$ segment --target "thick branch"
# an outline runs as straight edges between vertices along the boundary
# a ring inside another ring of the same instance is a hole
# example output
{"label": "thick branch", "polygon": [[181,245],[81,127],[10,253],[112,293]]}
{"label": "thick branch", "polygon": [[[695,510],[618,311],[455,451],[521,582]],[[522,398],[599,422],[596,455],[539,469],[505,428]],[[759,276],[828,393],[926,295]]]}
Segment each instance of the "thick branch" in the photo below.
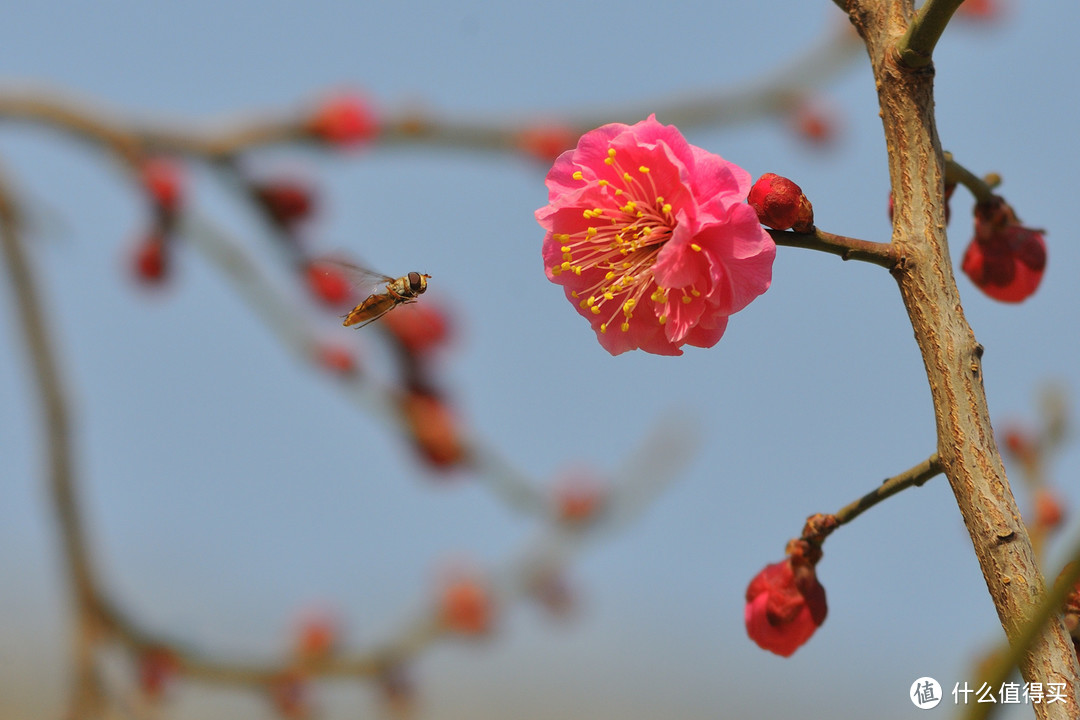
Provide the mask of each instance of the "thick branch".
{"label": "thick branch", "polygon": [[[935,409],[940,461],[954,493],[1003,628],[1011,643],[1019,643],[1026,625],[1044,594],[1044,583],[1024,524],[1007,480],[990,421],[982,379],[981,350],[962,311],[945,234],[944,203],[944,161],[933,114],[933,66],[915,72],[899,65],[895,44],[907,29],[912,10],[910,0],[849,0],[852,20],[866,41],[875,76],[888,151],[894,207],[894,247],[907,261],[894,273],[925,364]],[[1046,626],[1019,665],[1028,682],[1065,683],[1070,702],[1034,705],[1038,718],[1075,717],[1080,671],[1072,644],[1060,619]]]}

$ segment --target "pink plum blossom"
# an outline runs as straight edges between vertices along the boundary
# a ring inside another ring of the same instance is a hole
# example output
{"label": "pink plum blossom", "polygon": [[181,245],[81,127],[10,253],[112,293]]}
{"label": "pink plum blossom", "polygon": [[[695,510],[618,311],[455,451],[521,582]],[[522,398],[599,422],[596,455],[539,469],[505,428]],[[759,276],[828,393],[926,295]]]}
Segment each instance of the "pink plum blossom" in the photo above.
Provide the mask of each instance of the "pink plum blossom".
{"label": "pink plum blossom", "polygon": [[542,252],[549,280],[563,286],[567,297],[590,323],[602,346],[614,355],[633,349],[664,355],[680,355],[682,344],[711,348],[722,337],[730,316],[769,288],[776,245],[760,225],[755,210],[745,203],[751,184],[749,173],[719,156],[689,144],[675,126],[663,126],[652,116],[634,125],[611,123],[582,135],[575,149],[561,153],[546,178],[550,203],[536,212],[537,220],[546,231]]}

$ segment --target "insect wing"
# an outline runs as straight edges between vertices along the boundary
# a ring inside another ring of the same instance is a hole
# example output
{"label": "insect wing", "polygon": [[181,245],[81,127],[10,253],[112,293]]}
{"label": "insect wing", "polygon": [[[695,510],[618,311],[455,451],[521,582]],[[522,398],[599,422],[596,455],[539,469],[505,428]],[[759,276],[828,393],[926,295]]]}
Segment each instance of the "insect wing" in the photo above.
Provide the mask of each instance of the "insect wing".
{"label": "insect wing", "polygon": [[365,297],[375,294],[384,293],[387,283],[392,283],[395,279],[353,263],[337,258],[320,258],[319,263],[341,274],[357,291],[357,295]]}

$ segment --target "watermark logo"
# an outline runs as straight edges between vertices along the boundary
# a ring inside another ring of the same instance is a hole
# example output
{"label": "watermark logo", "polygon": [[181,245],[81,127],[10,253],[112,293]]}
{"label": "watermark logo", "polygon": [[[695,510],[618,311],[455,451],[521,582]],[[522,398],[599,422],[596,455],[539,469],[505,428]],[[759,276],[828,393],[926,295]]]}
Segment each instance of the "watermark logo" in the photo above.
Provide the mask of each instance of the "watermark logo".
{"label": "watermark logo", "polygon": [[928,677],[921,677],[915,681],[911,686],[909,696],[915,706],[921,709],[930,709],[935,707],[942,701],[942,690],[941,686],[934,678]]}

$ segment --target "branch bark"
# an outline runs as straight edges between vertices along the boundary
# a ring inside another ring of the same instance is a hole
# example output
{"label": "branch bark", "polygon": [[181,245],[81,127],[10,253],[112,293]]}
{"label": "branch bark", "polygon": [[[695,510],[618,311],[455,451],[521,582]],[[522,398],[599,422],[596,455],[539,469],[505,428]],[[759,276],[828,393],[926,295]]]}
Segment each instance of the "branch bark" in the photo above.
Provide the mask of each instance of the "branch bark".
{"label": "branch bark", "polygon": [[[956,498],[1005,633],[1012,644],[1018,643],[1045,592],[1044,581],[1004,470],[990,421],[982,378],[982,350],[964,316],[952,269],[944,222],[944,160],[933,116],[933,64],[915,70],[901,64],[896,50],[914,15],[911,0],[848,0],[848,13],[867,45],[876,81],[887,146],[894,207],[893,245],[901,260],[894,273],[925,363],[935,409],[939,460]],[[1020,662],[1021,673],[1028,682],[1063,683],[1070,702],[1032,705],[1038,718],[1075,718],[1080,675],[1075,652],[1059,616],[1044,628]]]}

